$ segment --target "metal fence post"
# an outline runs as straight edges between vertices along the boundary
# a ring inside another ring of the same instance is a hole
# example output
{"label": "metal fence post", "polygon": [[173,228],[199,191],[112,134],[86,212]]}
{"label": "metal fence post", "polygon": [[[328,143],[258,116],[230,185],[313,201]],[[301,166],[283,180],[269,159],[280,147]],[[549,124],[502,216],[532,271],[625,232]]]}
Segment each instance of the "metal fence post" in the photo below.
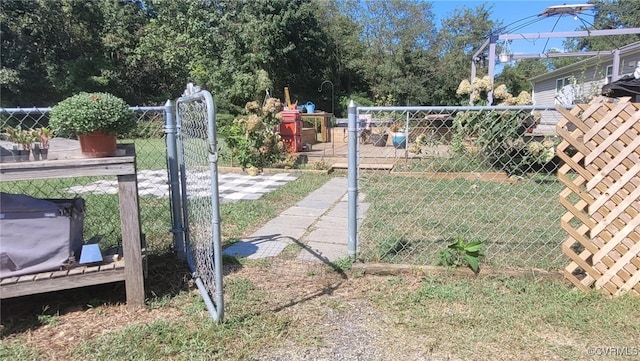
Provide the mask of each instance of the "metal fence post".
{"label": "metal fence post", "polygon": [[356,256],[357,244],[357,202],[358,198],[357,179],[357,149],[358,141],[357,136],[358,126],[357,122],[356,105],[352,99],[348,106],[348,236],[348,255],[354,260]]}
{"label": "metal fence post", "polygon": [[178,162],[177,143],[176,139],[177,131],[175,116],[175,105],[170,99],[165,104],[165,127],[167,154],[167,167],[169,179],[170,201],[170,207],[172,214],[172,221],[173,245],[179,259],[183,260],[186,258],[181,208],[180,193],[180,184],[178,170]]}

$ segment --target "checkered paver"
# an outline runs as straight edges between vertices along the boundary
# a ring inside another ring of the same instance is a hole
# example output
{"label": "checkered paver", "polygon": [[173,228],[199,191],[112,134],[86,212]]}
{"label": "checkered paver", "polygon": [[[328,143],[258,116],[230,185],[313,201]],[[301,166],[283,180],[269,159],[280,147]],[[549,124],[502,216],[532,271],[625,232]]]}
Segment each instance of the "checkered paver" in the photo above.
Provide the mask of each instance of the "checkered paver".
{"label": "checkered paver", "polygon": [[[283,173],[253,176],[232,173],[218,174],[218,186],[221,202],[231,202],[241,200],[255,200],[291,181],[297,179],[297,174]],[[142,196],[169,197],[168,179],[166,171],[160,170],[140,170],[138,174],[138,193]],[[209,172],[189,172],[187,178],[188,196],[194,198],[211,196],[211,181]],[[85,185],[68,188],[66,192],[78,194],[118,194],[117,180],[99,180]]]}

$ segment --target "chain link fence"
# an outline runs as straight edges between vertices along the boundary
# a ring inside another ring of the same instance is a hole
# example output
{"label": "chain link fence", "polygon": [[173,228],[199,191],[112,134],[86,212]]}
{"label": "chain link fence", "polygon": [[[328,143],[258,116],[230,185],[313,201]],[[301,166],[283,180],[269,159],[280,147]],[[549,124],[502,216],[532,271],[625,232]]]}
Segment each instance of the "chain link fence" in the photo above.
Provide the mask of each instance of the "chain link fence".
{"label": "chain link fence", "polygon": [[498,268],[516,267],[558,269],[563,267],[561,245],[564,235],[560,227],[560,218],[564,213],[557,197],[562,187],[554,174],[560,162],[553,152],[559,140],[553,131],[560,115],[554,109],[527,107],[361,107],[357,109],[358,125],[358,187],[362,202],[358,208],[366,211],[358,232],[359,252],[364,261],[421,264],[437,264],[446,248],[460,238],[466,242],[482,241],[484,257],[481,264]]}
{"label": "chain link fence", "polygon": [[[140,204],[142,231],[146,235],[148,252],[164,251],[172,241],[171,229],[172,221],[168,193],[166,145],[164,138],[164,127],[165,107],[132,107],[138,117],[138,122],[135,130],[119,142],[134,142],[136,147],[140,197]],[[41,198],[65,198],[82,197],[86,202],[85,225],[85,240],[97,236],[101,237],[100,245],[103,249],[121,246],[121,237],[117,190],[117,180],[113,177],[81,177],[77,178],[37,180],[14,182],[0,182],[0,191],[4,192],[26,194]],[[14,161],[13,150],[22,146],[10,140],[6,133],[9,128],[27,130],[39,129],[48,126],[50,108],[0,108],[0,141],[2,161],[9,162]],[[77,140],[53,137],[49,146],[49,160],[80,152]]]}

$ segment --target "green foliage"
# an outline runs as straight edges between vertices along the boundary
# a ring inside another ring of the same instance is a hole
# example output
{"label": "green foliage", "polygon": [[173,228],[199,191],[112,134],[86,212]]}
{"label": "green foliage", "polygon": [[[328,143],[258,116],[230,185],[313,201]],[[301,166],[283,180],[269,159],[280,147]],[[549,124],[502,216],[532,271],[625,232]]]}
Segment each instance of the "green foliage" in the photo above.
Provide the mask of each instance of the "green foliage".
{"label": "green foliage", "polygon": [[350,270],[353,266],[354,261],[352,257],[346,256],[341,258],[340,258],[331,263],[333,264],[332,265],[335,270],[342,271],[346,271]]}
{"label": "green foliage", "polygon": [[20,145],[21,145],[23,150],[28,150],[31,148],[31,144],[40,141],[40,132],[37,130],[23,129],[18,126],[14,128],[7,128],[4,133],[5,136],[8,140]]}
{"label": "green foliage", "polygon": [[[469,62],[474,52],[482,45],[486,38],[493,30],[500,27],[503,23],[491,21],[492,5],[482,4],[473,8],[465,7],[458,9],[442,20],[442,25],[435,42],[433,51],[437,56],[429,66],[434,68],[427,84],[430,88],[429,105],[460,105],[461,99],[464,105],[468,104],[468,98],[462,99],[455,95],[461,77],[470,78],[470,67]],[[486,71],[480,67],[479,72]]]}
{"label": "green foliage", "polygon": [[75,136],[79,134],[87,134],[96,131],[101,131],[106,134],[110,134],[119,135],[124,134],[134,129],[136,125],[136,121],[134,113],[124,100],[108,93],[91,93],[81,92],[62,101],[52,108],[50,115],[50,126],[58,135],[67,136]]}
{"label": "green foliage", "polygon": [[[192,81],[215,95],[217,109],[238,115],[243,106],[268,89],[276,96],[281,96],[283,87],[289,86],[294,101],[313,101],[321,109],[328,110],[335,104],[335,113],[345,115],[346,102],[337,99],[350,99],[349,94],[359,94],[364,99],[391,94],[398,105],[457,105],[465,99],[455,94],[458,78],[470,76],[469,59],[491,32],[502,24],[491,20],[493,8],[484,4],[471,8],[459,8],[442,18],[441,26],[436,26],[431,3],[406,0],[380,1],[342,1],[282,0],[246,1],[89,1],[15,0],[3,2],[0,17],[2,28],[0,83],[3,106],[47,106],[81,91],[111,93],[124,99],[130,104],[160,104],[181,94],[187,81]],[[595,1],[596,7],[595,29],[637,27],[638,2],[633,0]],[[529,87],[525,79],[544,69],[540,61],[519,61],[514,67],[507,66],[501,75],[510,92],[515,95]],[[573,48],[589,50],[611,49],[628,43],[638,35],[626,35],[618,37],[587,37],[573,44]],[[316,90],[325,79],[336,85],[332,92]],[[487,70],[479,67],[479,75]],[[554,62],[574,60],[555,59]]]}
{"label": "green foliage", "polygon": [[473,270],[475,274],[479,273],[479,263],[483,256],[482,249],[483,241],[474,241],[466,242],[462,237],[458,237],[456,241],[448,246],[445,250],[439,252],[437,264],[440,265],[457,268],[466,265]]}
{"label": "green foliage", "polygon": [[[583,26],[581,29],[592,30],[631,28],[640,27],[640,2],[636,0],[593,0],[588,2],[595,4],[595,12],[592,24],[588,27]],[[640,41],[640,34],[627,34],[623,35],[573,38],[566,41],[564,45],[568,50],[575,51],[594,51],[613,50],[634,42]]]}
{"label": "green foliage", "polygon": [[347,109],[349,104],[352,99],[357,106],[373,106],[374,102],[365,94],[359,93],[355,93],[340,98],[339,103],[343,113],[347,115]]}
{"label": "green foliage", "polygon": [[556,141],[551,139],[540,142],[534,141],[532,137],[526,137],[527,131],[535,125],[540,116],[537,112],[529,113],[521,111],[498,110],[477,112],[467,111],[457,113],[454,119],[454,126],[455,132],[452,142],[452,150],[460,156],[468,155],[469,151],[465,146],[465,142],[470,139],[474,142],[473,146],[477,147],[475,155],[492,165],[496,169],[505,171],[511,174],[524,174],[538,169],[552,160],[555,154]]}
{"label": "green foliage", "polygon": [[383,239],[378,240],[377,248],[379,253],[379,258],[382,260],[387,260],[392,259],[405,249],[410,245],[407,239],[393,235]]}
{"label": "green foliage", "polygon": [[264,107],[260,107],[257,102],[248,102],[245,108],[249,116],[236,119],[226,132],[225,140],[232,153],[233,157],[238,160],[243,169],[254,167],[260,169],[272,165],[277,162],[284,159],[286,150],[284,144],[275,129],[281,120],[276,116],[282,109],[282,104],[278,99],[269,98]]}
{"label": "green foliage", "polygon": [[509,92],[510,93],[516,95],[524,91],[531,93],[532,89],[531,82],[527,79],[545,73],[549,71],[548,64],[544,61],[540,59],[521,59],[513,65],[506,64],[501,72],[495,79],[496,83],[504,84]]}
{"label": "green foliage", "polygon": [[431,63],[432,58],[427,49],[431,48],[435,41],[436,28],[433,19],[432,4],[428,2],[417,2],[406,0],[394,0],[392,1],[366,1],[362,4],[363,11],[359,14],[363,28],[363,36],[367,49],[367,61],[362,64],[362,70],[369,84],[372,94],[382,96],[390,95],[401,104],[422,104],[427,102],[429,89],[423,85],[432,73],[432,67],[427,65]]}

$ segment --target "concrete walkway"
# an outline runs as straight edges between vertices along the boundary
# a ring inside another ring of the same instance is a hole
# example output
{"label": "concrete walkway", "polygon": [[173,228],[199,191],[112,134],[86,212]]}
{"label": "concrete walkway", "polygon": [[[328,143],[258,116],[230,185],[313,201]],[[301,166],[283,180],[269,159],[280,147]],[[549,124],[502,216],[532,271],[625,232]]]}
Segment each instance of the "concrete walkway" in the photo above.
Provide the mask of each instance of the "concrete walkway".
{"label": "concrete walkway", "polygon": [[[223,251],[225,255],[245,257],[249,259],[257,259],[276,256],[287,246],[295,243],[303,247],[297,257],[299,260],[320,262],[332,262],[348,255],[348,225],[347,178],[332,178],[320,188],[311,193],[295,205],[287,209],[248,237],[230,246]],[[364,213],[366,205],[360,204],[360,212]]]}

